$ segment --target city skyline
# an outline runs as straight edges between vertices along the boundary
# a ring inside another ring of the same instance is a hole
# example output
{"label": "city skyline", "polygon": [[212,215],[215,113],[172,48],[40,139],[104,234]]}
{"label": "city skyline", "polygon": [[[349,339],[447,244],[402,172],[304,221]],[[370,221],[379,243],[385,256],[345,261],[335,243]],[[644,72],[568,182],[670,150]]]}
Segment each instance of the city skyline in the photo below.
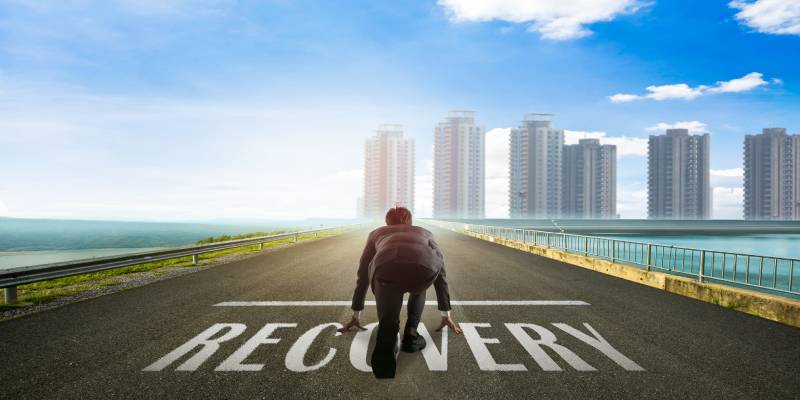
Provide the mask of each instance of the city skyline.
{"label": "city skyline", "polygon": [[[586,137],[617,146],[617,213],[623,218],[646,218],[647,176],[645,165],[648,135],[673,127],[711,134],[710,180],[715,218],[742,218],[744,161],[742,147],[745,136],[769,127],[786,127],[792,135],[800,132],[799,16],[788,0],[769,0],[785,4],[785,13],[773,15],[759,2],[628,1],[624,7],[591,1],[592,7],[562,8],[549,0],[493,2],[480,7],[465,0],[417,0],[391,6],[353,2],[252,2],[229,0],[36,2],[13,0],[0,5],[0,216],[163,221],[198,221],[222,219],[288,219],[356,216],[355,201],[363,191],[363,140],[379,123],[404,122],[405,136],[416,140],[415,214],[432,216],[433,168],[433,128],[450,109],[476,109],[486,132],[486,217],[508,216],[507,139],[522,115],[531,110],[556,114],[567,145]],[[535,3],[544,7],[532,9],[520,6]]]}

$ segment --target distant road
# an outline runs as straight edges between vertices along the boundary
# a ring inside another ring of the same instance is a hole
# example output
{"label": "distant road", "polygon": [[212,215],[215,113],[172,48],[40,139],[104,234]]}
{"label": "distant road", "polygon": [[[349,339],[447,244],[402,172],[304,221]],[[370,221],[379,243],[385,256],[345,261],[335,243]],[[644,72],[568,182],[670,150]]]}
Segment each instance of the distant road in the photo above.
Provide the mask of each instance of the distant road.
{"label": "distant road", "polygon": [[[289,247],[200,272],[9,321],[0,323],[0,398],[368,398],[569,398],[779,399],[800,397],[800,329],[793,328],[437,228],[431,228],[444,251],[456,318],[466,330],[464,335],[433,333],[439,318],[434,303],[426,307],[423,322],[432,339],[425,354],[399,354],[397,380],[377,382],[368,371],[367,334],[334,335],[334,324],[350,318],[349,303],[355,281],[356,264],[368,231],[362,230]],[[375,306],[367,306],[365,322],[375,322]],[[432,289],[428,301],[436,301]]]}

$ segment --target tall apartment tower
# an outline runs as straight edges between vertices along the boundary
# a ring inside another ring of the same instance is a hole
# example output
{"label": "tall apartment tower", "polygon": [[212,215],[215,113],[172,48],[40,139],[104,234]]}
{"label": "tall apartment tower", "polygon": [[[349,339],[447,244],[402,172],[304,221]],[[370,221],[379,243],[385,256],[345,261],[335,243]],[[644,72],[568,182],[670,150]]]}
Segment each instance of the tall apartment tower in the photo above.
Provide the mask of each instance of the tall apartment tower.
{"label": "tall apartment tower", "polygon": [[485,218],[485,128],[476,126],[473,111],[451,111],[445,122],[439,123],[435,129],[434,152],[434,173],[433,214],[434,218]]}
{"label": "tall apartment tower", "polygon": [[762,130],[762,134],[746,135],[744,146],[744,219],[771,220],[800,220],[800,135],[788,135],[785,128],[767,128]]}
{"label": "tall apartment tower", "polygon": [[403,137],[402,125],[386,124],[380,126],[373,137],[367,139],[365,146],[364,185],[364,196],[363,200],[364,216],[382,218],[388,209],[397,205],[414,210],[414,140]]}
{"label": "tall apartment tower", "polygon": [[687,129],[668,129],[665,135],[650,136],[648,146],[648,217],[655,219],[706,219],[711,217],[711,199],[709,158],[710,134],[690,135]]}
{"label": "tall apartment tower", "polygon": [[616,145],[601,145],[598,139],[581,139],[577,145],[564,145],[562,159],[562,195],[563,201],[562,216],[570,218],[616,218]]}
{"label": "tall apartment tower", "polygon": [[564,134],[563,130],[552,127],[552,114],[527,113],[518,129],[512,129],[510,137],[510,160],[509,205],[511,218],[554,218],[560,216],[562,205],[562,149],[564,142]]}

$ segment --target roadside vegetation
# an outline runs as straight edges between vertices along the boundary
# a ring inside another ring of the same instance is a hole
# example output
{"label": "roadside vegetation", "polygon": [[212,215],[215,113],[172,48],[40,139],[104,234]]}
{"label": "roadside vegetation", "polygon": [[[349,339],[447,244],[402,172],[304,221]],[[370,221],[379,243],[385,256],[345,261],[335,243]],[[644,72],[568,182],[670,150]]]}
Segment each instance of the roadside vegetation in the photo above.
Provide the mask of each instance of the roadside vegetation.
{"label": "roadside vegetation", "polygon": [[[159,275],[181,268],[194,267],[191,256],[147,263],[103,271],[79,275],[18,286],[17,291],[18,300],[16,304],[0,304],[0,312],[16,308],[46,303],[63,297],[74,296],[99,287],[105,287],[116,286],[145,273]],[[253,245],[218,251],[199,255],[198,260],[198,266],[210,263],[220,257],[236,254],[256,253],[260,251],[258,245]],[[226,235],[211,237],[197,241],[197,245],[240,239],[280,234],[285,231],[273,231],[271,232],[256,232],[248,234],[230,236]],[[298,236],[298,242],[305,240],[330,236],[341,233],[348,228],[341,228],[314,234],[303,234]],[[263,243],[263,249],[294,243],[294,237]],[[0,288],[0,301],[4,295],[4,290]]]}

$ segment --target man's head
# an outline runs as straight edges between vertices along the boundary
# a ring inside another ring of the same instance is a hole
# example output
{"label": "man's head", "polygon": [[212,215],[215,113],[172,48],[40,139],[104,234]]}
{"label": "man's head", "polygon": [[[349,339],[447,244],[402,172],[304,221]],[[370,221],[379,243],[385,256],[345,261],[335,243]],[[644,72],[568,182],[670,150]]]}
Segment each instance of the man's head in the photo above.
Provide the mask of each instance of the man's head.
{"label": "man's head", "polygon": [[387,225],[394,225],[403,224],[412,225],[412,215],[410,211],[406,208],[402,207],[395,207],[388,210],[385,219]]}

